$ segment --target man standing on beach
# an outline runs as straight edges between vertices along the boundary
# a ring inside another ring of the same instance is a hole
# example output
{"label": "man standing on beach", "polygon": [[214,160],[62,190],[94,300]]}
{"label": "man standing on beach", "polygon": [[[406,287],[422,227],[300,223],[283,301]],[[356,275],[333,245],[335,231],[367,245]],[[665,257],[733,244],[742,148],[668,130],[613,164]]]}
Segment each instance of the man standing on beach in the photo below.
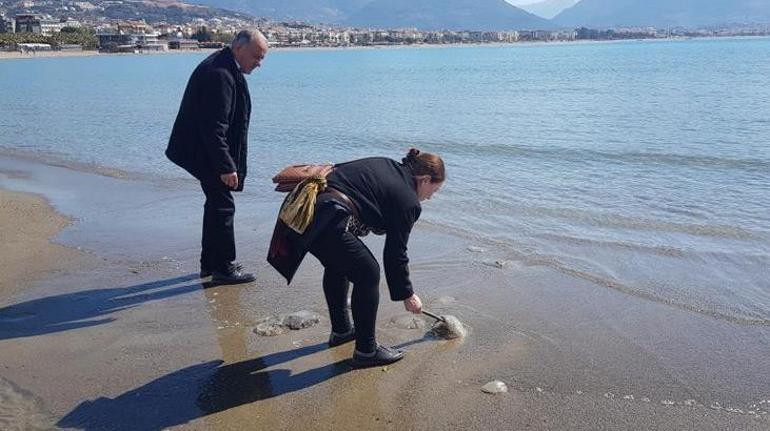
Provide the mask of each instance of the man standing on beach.
{"label": "man standing on beach", "polygon": [[268,50],[267,39],[258,30],[243,30],[237,34],[231,45],[211,55],[198,65],[189,79],[171,135],[166,153],[167,157],[199,180],[206,198],[204,209],[200,277],[212,276],[212,281],[219,284],[237,284],[255,281],[255,276],[242,272],[242,266],[236,262],[234,223],[235,206],[232,191],[242,191],[247,170],[247,138],[251,107],[251,100],[244,74],[249,74],[260,65]]}

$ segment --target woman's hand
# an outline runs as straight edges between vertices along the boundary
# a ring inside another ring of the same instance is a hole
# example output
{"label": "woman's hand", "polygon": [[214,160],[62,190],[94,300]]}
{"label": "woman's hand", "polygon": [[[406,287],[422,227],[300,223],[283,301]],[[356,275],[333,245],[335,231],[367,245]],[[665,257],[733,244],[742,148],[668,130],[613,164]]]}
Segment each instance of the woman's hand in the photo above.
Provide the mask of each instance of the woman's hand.
{"label": "woman's hand", "polygon": [[422,311],[422,303],[419,297],[414,293],[412,296],[404,300],[404,305],[406,310],[411,312],[415,314],[420,314]]}

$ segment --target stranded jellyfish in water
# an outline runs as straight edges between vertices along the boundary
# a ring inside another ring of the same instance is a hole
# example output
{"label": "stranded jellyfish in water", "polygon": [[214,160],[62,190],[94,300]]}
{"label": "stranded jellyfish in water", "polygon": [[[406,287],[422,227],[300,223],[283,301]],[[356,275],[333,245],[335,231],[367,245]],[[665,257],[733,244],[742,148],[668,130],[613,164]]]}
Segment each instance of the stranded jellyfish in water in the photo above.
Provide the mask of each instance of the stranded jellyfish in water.
{"label": "stranded jellyfish in water", "polygon": [[449,315],[439,316],[423,310],[423,313],[436,320],[432,328],[432,331],[436,336],[447,339],[454,339],[466,337],[467,332],[462,323],[456,317]]}

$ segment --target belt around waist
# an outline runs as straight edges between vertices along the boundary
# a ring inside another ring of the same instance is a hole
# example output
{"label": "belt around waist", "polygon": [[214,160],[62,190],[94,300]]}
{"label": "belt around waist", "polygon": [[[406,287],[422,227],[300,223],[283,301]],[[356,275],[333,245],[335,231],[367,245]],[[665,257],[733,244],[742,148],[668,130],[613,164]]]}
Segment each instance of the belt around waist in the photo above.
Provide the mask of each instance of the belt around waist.
{"label": "belt around waist", "polygon": [[331,187],[327,187],[323,192],[318,195],[319,199],[325,195],[336,199],[351,211],[351,215],[357,218],[360,218],[358,209],[354,202],[345,194]]}

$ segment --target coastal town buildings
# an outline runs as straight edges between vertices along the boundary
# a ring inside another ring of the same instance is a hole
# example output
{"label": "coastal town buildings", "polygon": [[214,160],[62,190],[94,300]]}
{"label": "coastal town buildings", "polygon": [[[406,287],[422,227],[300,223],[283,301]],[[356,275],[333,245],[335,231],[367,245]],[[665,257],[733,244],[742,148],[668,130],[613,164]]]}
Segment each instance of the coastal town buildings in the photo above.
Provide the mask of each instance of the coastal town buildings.
{"label": "coastal town buildings", "polygon": [[0,33],[15,33],[15,20],[7,17],[3,15],[0,15]]}
{"label": "coastal town buildings", "polygon": [[45,20],[41,21],[41,33],[45,35],[51,35],[55,33],[60,32],[65,28],[69,27],[72,28],[80,28],[81,24],[79,21],[67,18],[59,20]]}
{"label": "coastal town buildings", "polygon": [[23,53],[35,53],[40,52],[51,51],[53,47],[49,44],[39,43],[19,43],[18,46],[18,50]]}
{"label": "coastal town buildings", "polygon": [[168,42],[168,49],[191,50],[196,50],[201,48],[199,41],[192,39],[170,39]]}
{"label": "coastal town buildings", "polygon": [[162,35],[166,35],[170,38],[180,38],[187,37],[183,31],[183,26],[172,24],[165,22],[153,23],[153,27],[156,31]]}
{"label": "coastal town buildings", "polygon": [[99,38],[99,50],[105,52],[128,52],[165,51],[169,48],[167,43],[159,39],[160,33],[142,21],[129,21],[120,23],[114,28],[108,27],[103,29],[95,35]]}
{"label": "coastal town buildings", "polygon": [[466,32],[444,31],[420,31],[416,29],[383,30],[363,29],[317,28],[302,24],[289,24],[274,24],[262,29],[271,44],[278,47],[349,46],[404,45],[423,44],[479,43],[492,42],[515,42],[519,40],[519,32],[515,31],[501,32]]}
{"label": "coastal town buildings", "polygon": [[[180,18],[169,11],[144,20],[134,20],[133,16],[139,14],[128,7],[135,4],[120,0],[98,0],[82,1],[60,0],[23,0],[12,3],[12,8],[0,0],[0,33],[19,33],[0,40],[0,49],[15,50],[18,43],[51,43],[55,49],[62,49],[63,45],[82,44],[90,49],[97,47],[104,52],[133,52],[164,51],[168,49],[193,49],[222,46],[230,41],[235,33],[244,28],[260,28],[272,47],[329,47],[506,43],[533,42],[566,42],[580,40],[621,40],[699,37],[755,36],[770,35],[770,25],[696,29],[672,28],[659,29],[650,27],[634,28],[594,29],[586,28],[551,30],[471,31],[430,31],[413,28],[387,29],[341,27],[293,21],[277,21],[265,18],[255,18],[232,13],[209,17]],[[107,11],[124,15],[132,16],[120,19],[108,17]],[[68,38],[58,36],[64,29],[73,36]]]}
{"label": "coastal town buildings", "polygon": [[40,34],[48,36],[60,32],[63,28],[68,27],[79,28],[82,24],[76,20],[66,18],[62,19],[55,19],[39,14],[18,14],[13,18],[0,17],[0,33],[27,33]]}
{"label": "coastal town buildings", "polygon": [[15,16],[15,32],[20,33],[42,33],[42,24],[43,16],[38,14],[20,14]]}

